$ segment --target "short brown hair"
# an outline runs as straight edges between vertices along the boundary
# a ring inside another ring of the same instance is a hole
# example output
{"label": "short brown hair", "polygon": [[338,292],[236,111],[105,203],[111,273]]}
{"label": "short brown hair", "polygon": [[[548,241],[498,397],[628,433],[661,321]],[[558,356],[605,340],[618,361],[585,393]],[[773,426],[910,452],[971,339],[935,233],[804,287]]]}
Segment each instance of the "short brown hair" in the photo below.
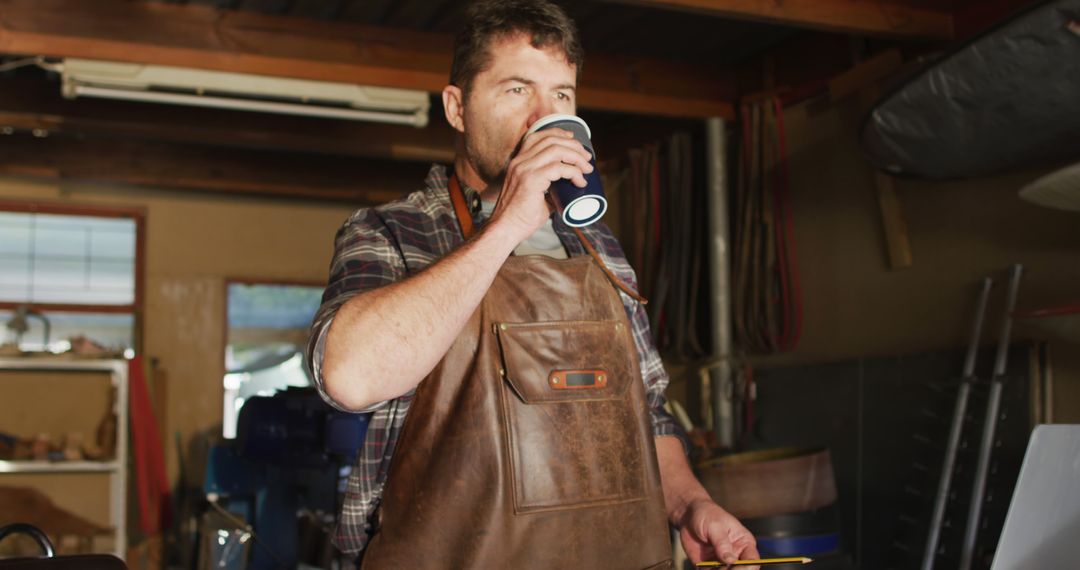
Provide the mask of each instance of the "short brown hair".
{"label": "short brown hair", "polygon": [[528,34],[531,39],[531,45],[538,49],[555,46],[560,49],[579,75],[583,64],[584,56],[575,24],[560,6],[545,0],[480,0],[472,4],[466,12],[466,23],[455,36],[453,58],[450,75],[450,84],[457,86],[467,93],[475,76],[488,66],[491,60],[490,47],[493,40],[521,33]]}

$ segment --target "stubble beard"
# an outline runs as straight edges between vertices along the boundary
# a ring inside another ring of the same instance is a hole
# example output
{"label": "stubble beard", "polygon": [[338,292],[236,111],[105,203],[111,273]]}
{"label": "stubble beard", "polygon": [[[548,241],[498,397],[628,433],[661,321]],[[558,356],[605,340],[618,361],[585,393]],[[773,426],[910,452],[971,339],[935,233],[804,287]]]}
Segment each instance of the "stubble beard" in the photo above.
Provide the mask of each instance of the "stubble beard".
{"label": "stubble beard", "polygon": [[511,156],[510,152],[503,156],[499,156],[499,152],[482,143],[479,144],[475,141],[466,139],[466,152],[481,179],[490,187],[501,185],[505,178]]}
{"label": "stubble beard", "polygon": [[517,141],[509,148],[505,148],[500,145],[498,128],[491,132],[490,125],[480,121],[469,121],[475,128],[471,136],[465,135],[465,148],[466,154],[476,172],[489,189],[501,189],[512,157],[516,155],[522,141]]}

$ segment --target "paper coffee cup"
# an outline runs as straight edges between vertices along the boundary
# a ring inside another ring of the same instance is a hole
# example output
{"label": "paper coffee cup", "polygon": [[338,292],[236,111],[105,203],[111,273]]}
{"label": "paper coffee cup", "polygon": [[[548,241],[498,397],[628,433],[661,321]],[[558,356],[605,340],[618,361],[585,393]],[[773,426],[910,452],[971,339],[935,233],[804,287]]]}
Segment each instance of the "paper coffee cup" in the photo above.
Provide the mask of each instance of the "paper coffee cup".
{"label": "paper coffee cup", "polygon": [[600,219],[607,210],[607,203],[598,169],[596,167],[596,155],[591,142],[591,132],[584,120],[574,115],[554,114],[543,117],[535,122],[528,130],[526,135],[549,128],[559,128],[571,132],[591,155],[590,163],[593,167],[593,171],[584,175],[587,184],[585,188],[579,188],[568,179],[563,179],[553,182],[549,191],[554,198],[562,221],[567,225],[573,227],[584,227]]}

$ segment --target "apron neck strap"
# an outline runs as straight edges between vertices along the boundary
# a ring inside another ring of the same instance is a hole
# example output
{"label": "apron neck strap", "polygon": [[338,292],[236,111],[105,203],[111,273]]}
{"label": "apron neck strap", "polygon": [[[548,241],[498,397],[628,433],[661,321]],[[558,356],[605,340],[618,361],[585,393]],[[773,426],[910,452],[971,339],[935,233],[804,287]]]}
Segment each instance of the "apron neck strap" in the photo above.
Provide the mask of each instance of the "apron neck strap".
{"label": "apron neck strap", "polygon": [[450,196],[461,231],[465,240],[471,238],[474,233],[474,226],[471,212],[466,203],[465,197],[455,172],[449,178],[448,184]]}
{"label": "apron neck strap", "polygon": [[573,230],[586,250],[599,266],[610,282],[617,288],[642,305],[648,305],[648,300],[630,287],[611,271],[583,233],[581,229],[573,226]]}

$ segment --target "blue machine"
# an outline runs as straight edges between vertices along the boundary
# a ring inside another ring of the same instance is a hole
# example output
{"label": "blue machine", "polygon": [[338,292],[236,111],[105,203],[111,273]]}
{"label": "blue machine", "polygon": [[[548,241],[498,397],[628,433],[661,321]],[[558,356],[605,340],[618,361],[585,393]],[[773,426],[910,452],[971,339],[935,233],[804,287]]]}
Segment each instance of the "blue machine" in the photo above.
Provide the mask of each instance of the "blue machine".
{"label": "blue machine", "polygon": [[290,388],[269,397],[257,397],[247,400],[240,412],[235,443],[211,447],[203,490],[207,495],[219,497],[218,504],[252,526],[257,537],[249,563],[224,567],[262,569],[295,568],[299,559],[297,513],[302,509],[336,514],[339,483],[343,475],[354,462],[365,436],[369,415],[340,412],[327,405],[312,388]]}

